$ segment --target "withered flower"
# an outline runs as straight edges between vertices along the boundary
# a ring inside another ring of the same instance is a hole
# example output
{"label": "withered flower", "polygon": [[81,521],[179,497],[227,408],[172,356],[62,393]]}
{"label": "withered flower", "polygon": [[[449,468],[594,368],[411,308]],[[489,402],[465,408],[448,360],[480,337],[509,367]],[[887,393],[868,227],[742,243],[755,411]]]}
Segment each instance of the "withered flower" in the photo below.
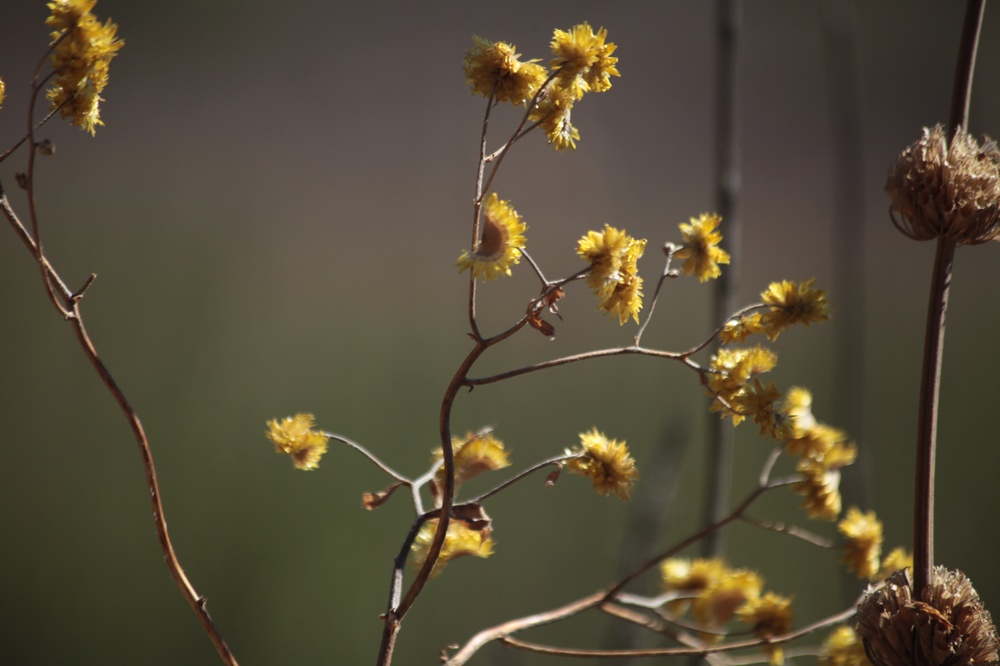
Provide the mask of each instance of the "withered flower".
{"label": "withered flower", "polygon": [[930,129],[924,128],[922,137],[901,154],[889,172],[886,188],[891,200],[890,215],[894,224],[902,233],[915,240],[927,240],[944,237],[966,245],[985,243],[1000,235],[1000,154],[995,142],[986,137],[982,146],[961,127],[949,141],[944,126],[937,125]]}
{"label": "withered flower", "polygon": [[989,613],[984,607],[970,581],[963,573],[937,566],[932,579],[923,592],[921,600],[916,600],[907,570],[898,571],[887,579],[884,586],[870,591],[857,610],[858,634],[863,640],[868,657],[875,666],[959,666],[996,663],[998,656],[998,638]]}

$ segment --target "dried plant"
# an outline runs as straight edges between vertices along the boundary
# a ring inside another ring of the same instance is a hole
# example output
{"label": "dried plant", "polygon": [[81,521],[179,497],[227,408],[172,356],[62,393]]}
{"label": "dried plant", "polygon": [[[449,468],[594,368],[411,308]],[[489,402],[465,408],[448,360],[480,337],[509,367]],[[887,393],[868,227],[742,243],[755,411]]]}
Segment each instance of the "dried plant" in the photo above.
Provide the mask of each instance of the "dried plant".
{"label": "dried plant", "polygon": [[[721,277],[732,258],[724,247],[726,221],[714,213],[694,214],[669,238],[656,239],[660,264],[644,278],[639,265],[651,245],[615,225],[596,221],[583,237],[565,239],[564,252],[578,255],[578,270],[553,278],[543,269],[558,249],[529,246],[532,229],[543,225],[492,187],[505,158],[527,135],[542,135],[556,151],[575,150],[583,140],[573,112],[592,94],[609,92],[622,72],[607,30],[584,23],[553,31],[550,62],[522,59],[514,45],[476,37],[463,62],[466,81],[473,93],[485,98],[467,249],[455,261],[459,273],[468,272],[467,314],[469,345],[441,398],[437,448],[418,475],[401,474],[356,440],[320,427],[312,414],[301,413],[267,421],[265,437],[300,470],[322,474],[322,458],[332,445],[354,449],[387,476],[387,486],[363,495],[363,507],[372,511],[404,496],[412,506],[412,520],[392,563],[378,664],[391,664],[402,624],[427,585],[458,557],[488,558],[500,549],[493,534],[504,530],[485,511],[489,500],[545,473],[545,486],[556,487],[564,470],[588,480],[597,494],[628,501],[643,469],[626,442],[593,421],[580,422],[578,441],[555,443],[538,459],[507,475],[514,458],[500,437],[503,423],[456,436],[452,417],[460,392],[599,358],[634,356],[684,369],[710,400],[710,411],[735,425],[751,421],[771,450],[752,490],[724,514],[575,601],[549,610],[525,609],[526,615],[486,629],[441,653],[444,664],[465,665],[489,642],[543,654],[580,657],[701,656],[711,663],[782,663],[790,654],[814,654],[825,664],[977,664],[997,661],[997,636],[990,617],[964,573],[932,568],[932,506],[921,505],[921,491],[933,500],[933,447],[939,356],[931,356],[924,386],[918,477],[916,561],[901,547],[883,557],[883,525],[874,511],[842,506],[839,484],[842,469],[856,461],[857,447],[846,433],[815,418],[811,391],[798,386],[782,390],[766,377],[779,360],[773,348],[749,339],[775,341],[793,326],[825,322],[831,315],[826,292],[809,281],[776,280],[762,290],[759,301],[727,314],[710,335],[676,351],[645,346],[641,342],[667,283],[687,276],[704,283]],[[51,46],[35,70],[26,136],[0,157],[3,162],[26,144],[28,168],[17,179],[27,198],[27,225],[0,189],[3,214],[37,263],[49,301],[73,329],[82,349],[130,424],[142,457],[160,547],[169,570],[225,664],[238,663],[179,562],[168,533],[149,441],[137,414],[102,361],[83,324],[82,302],[93,276],[77,289],[68,287],[45,254],[35,196],[36,158],[53,152],[35,133],[58,114],[92,135],[101,124],[100,104],[111,61],[124,46],[112,21],[100,22],[93,13],[96,0],[57,0],[50,3]],[[983,243],[998,236],[1000,154],[989,140],[980,145],[966,133],[967,113],[925,132],[890,171],[888,186],[894,223],[910,238],[938,240],[938,264],[949,265],[956,245]],[[768,590],[764,573],[744,567],[737,557],[692,557],[684,552],[736,522],[797,539],[821,549],[840,549],[845,567],[869,586],[857,602],[830,616],[796,625],[793,599],[818,592]],[[595,309],[621,328],[637,326],[620,346],[562,355],[486,375],[480,371],[479,361],[518,334],[554,338],[562,325],[559,304],[577,298],[595,299]],[[549,645],[525,640],[520,634],[537,626],[572,620],[585,613],[602,613],[651,632],[663,645],[638,650]],[[498,330],[486,331],[479,316],[481,283],[510,277],[516,269],[532,274],[536,289],[520,298],[524,309]],[[761,496],[787,490],[800,497],[805,520],[835,522],[841,538],[832,541],[806,528],[750,514]],[[489,149],[491,114],[500,103],[520,109],[520,119],[497,148]],[[944,303],[932,298],[928,349],[940,351]],[[465,483],[483,474],[499,478],[490,490],[469,496],[461,494]],[[822,646],[788,649],[790,642],[831,627]],[[50,111],[36,123],[35,101],[45,91]],[[656,579],[656,595],[633,592],[639,580]],[[971,57],[963,57],[958,68],[971,81]],[[965,41],[975,41],[979,23],[970,19]],[[948,282],[943,267],[934,284]],[[785,477],[774,474],[781,464],[789,469]]]}

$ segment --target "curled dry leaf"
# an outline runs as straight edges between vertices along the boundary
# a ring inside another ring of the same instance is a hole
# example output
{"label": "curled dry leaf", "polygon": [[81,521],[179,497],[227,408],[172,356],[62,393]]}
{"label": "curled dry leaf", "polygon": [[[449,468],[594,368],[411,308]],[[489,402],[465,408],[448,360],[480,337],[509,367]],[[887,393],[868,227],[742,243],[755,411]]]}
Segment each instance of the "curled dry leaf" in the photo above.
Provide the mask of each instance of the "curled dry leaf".
{"label": "curled dry leaf", "polygon": [[393,484],[384,490],[378,492],[372,493],[367,492],[363,494],[363,507],[367,510],[373,510],[384,504],[398,488],[405,484],[398,482]]}

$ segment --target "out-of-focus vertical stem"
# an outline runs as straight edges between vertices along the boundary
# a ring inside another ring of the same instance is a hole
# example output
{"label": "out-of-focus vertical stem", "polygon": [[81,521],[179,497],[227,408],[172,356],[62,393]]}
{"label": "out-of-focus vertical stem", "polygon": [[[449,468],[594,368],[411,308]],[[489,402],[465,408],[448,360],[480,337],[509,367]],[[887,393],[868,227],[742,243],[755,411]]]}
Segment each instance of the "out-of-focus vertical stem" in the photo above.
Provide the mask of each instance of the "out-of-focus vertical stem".
{"label": "out-of-focus vertical stem", "polygon": [[[729,266],[715,282],[712,312],[712,326],[718,326],[735,311],[740,261],[741,235],[740,203],[741,185],[740,154],[740,101],[738,81],[739,46],[743,9],[743,0],[719,0],[717,7],[716,111],[715,134],[717,212],[722,217],[726,248],[732,258]],[[711,524],[727,513],[730,494],[732,460],[733,428],[729,421],[710,414],[710,447],[708,457],[708,479],[704,523]],[[723,531],[714,531],[705,541],[703,553],[707,556],[719,556],[724,548]]]}
{"label": "out-of-focus vertical stem", "polygon": [[[934,489],[937,428],[945,321],[956,242],[940,236],[937,241],[929,298],[918,414],[914,517],[914,589],[918,599],[932,578],[934,537]],[[947,139],[952,140],[957,128],[967,128],[970,96],[978,41],[986,0],[968,0],[953,86]]]}
{"label": "out-of-focus vertical stem", "polygon": [[[831,289],[834,299],[835,344],[833,378],[832,421],[860,443],[857,461],[845,470],[840,486],[847,505],[870,506],[870,448],[864,445],[863,421],[865,398],[864,384],[865,354],[865,297],[867,244],[865,240],[864,194],[864,138],[860,57],[857,34],[857,9],[855,0],[824,0],[822,14],[828,96],[830,106],[832,167],[833,269]],[[856,578],[845,570],[842,575],[843,592],[852,599],[856,594]]]}

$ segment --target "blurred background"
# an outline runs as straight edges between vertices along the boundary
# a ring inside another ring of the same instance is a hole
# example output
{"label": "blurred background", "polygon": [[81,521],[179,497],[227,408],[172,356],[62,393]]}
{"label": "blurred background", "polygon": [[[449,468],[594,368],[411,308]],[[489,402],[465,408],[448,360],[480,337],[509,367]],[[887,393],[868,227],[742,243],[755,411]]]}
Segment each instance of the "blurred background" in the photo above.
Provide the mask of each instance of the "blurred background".
{"label": "blurred background", "polygon": [[[469,242],[477,147],[485,101],[465,88],[461,60],[473,34],[514,43],[525,58],[549,59],[551,31],[584,21],[607,28],[623,73],[607,94],[587,96],[573,112],[582,137],[575,152],[555,153],[538,134],[516,144],[494,185],[528,222],[528,248],[550,277],[578,270],[575,241],[608,222],[650,242],[641,270],[653,289],[662,242],[679,240],[677,224],[713,207],[714,2],[374,3],[100,0],[95,12],[116,22],[127,45],[114,62],[95,139],[61,120],[43,128],[58,152],[37,164],[37,190],[46,253],[71,286],[99,274],[83,305],[92,339],[143,420],[153,448],[172,537],[183,565],[241,664],[371,663],[377,653],[391,564],[413,516],[404,496],[369,514],[361,508],[360,495],[387,485],[373,465],[335,445],[314,473],[297,472],[263,437],[266,419],[313,411],[322,427],[361,441],[403,473],[420,474],[436,444],[439,398],[469,346],[465,278],[453,266]],[[883,186],[889,164],[928,125],[946,121],[964,3],[893,1],[856,4],[861,99],[860,226],[847,257],[832,252],[843,235],[833,168],[840,93],[830,82],[828,65],[850,55],[829,49],[824,23],[842,4],[777,0],[746,5],[742,41],[744,235],[740,301],[750,303],[773,279],[810,279],[830,289],[839,265],[864,279],[863,295],[848,303],[831,291],[832,310],[863,316],[863,353],[838,359],[836,322],[791,330],[777,342],[779,387],[809,386],[820,420],[857,419],[863,459],[846,483],[845,502],[876,510],[885,524],[886,549],[910,543],[917,386],[932,246],[907,240],[890,226]],[[141,464],[127,424],[45,297],[34,262],[11,231],[0,234],[0,390],[5,436],[0,451],[0,664],[216,664],[218,657],[166,571],[156,541]],[[512,451],[515,469],[562,451],[593,425],[630,444],[643,474],[638,491],[657,521],[651,547],[665,547],[700,524],[705,442],[704,398],[695,376],[676,364],[622,357],[562,368],[461,394],[454,409],[456,433],[491,425]],[[489,502],[498,550],[490,560],[461,559],[429,585],[403,626],[396,661],[435,664],[439,650],[497,622],[554,607],[606,585],[640,546],[623,538],[636,507],[594,494],[586,480],[568,476],[547,491],[539,476]],[[948,316],[939,456],[936,560],[965,571],[994,612],[1000,603],[997,537],[996,331],[1000,320],[998,245],[991,244],[958,251]],[[729,559],[761,571],[774,591],[794,595],[799,625],[843,609],[862,587],[842,575],[837,553],[739,525],[727,534]],[[482,358],[477,376],[579,351],[629,343],[635,329],[600,315],[582,287],[563,300],[555,342],[528,330]],[[30,74],[48,44],[44,2],[8,2],[0,26],[0,70],[9,94],[0,114],[0,149],[24,133]],[[643,344],[673,351],[688,347],[710,332],[707,286],[690,279],[668,283]],[[987,10],[969,122],[975,135],[1000,133],[1000,13]],[[487,333],[512,323],[537,289],[523,264],[512,279],[481,288],[481,323]],[[734,499],[750,491],[770,445],[746,425],[738,431]],[[587,617],[527,636],[561,645],[599,646],[610,630],[603,618]],[[797,496],[780,490],[760,502],[753,515],[799,523],[833,537],[834,525],[808,523]],[[863,414],[844,415],[845,389],[835,387],[835,368],[860,365]],[[26,167],[24,150],[0,165],[0,175],[16,209],[28,219],[13,175]],[[531,664],[550,661],[492,646],[474,664]],[[518,115],[502,106],[491,121],[491,147],[511,130]],[[636,590],[656,591],[654,576]]]}

